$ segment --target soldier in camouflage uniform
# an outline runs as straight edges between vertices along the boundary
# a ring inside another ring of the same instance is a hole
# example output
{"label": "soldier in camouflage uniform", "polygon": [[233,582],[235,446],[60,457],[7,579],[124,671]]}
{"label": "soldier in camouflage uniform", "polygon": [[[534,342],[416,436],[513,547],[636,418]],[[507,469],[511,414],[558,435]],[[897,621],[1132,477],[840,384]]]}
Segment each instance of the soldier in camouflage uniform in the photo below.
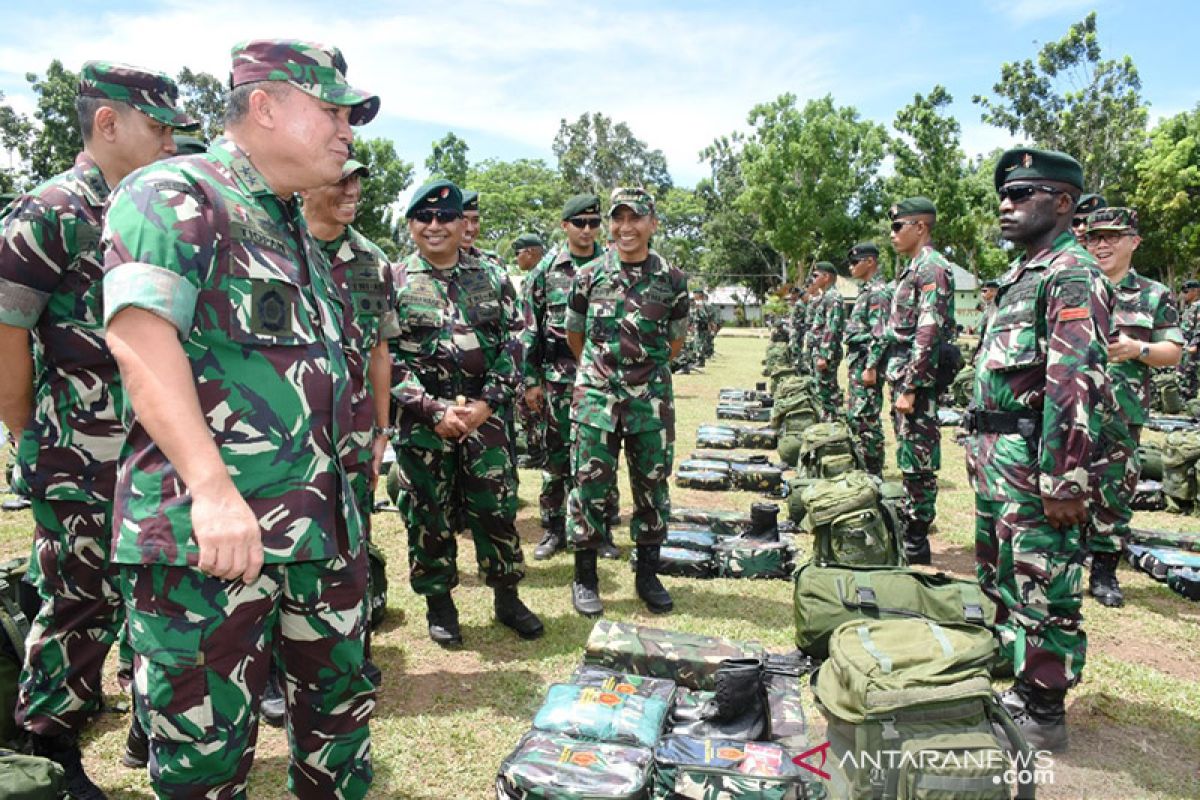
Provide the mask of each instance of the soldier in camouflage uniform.
{"label": "soldier in camouflage uniform", "polygon": [[1092,466],[1093,492],[1086,544],[1092,558],[1088,592],[1105,606],[1116,607],[1124,603],[1116,571],[1132,519],[1132,503],[1140,468],[1136,454],[1142,428],[1149,418],[1153,369],[1177,365],[1184,342],[1173,297],[1168,287],[1141,275],[1131,266],[1132,257],[1140,242],[1136,210],[1107,207],[1089,215],[1083,242],[1114,289],[1115,302],[1112,319],[1115,335],[1109,342],[1107,371],[1118,413],[1105,420],[1099,453]]}
{"label": "soldier in camouflage uniform", "polygon": [[375,704],[375,685],[364,672],[367,572],[362,519],[349,478],[361,457],[351,445],[358,435],[347,346],[364,338],[331,276],[329,263],[307,231],[295,193],[339,180],[352,138],[350,125],[367,123],[378,111],[379,99],[346,84],[344,59],[338,50],[295,40],[258,40],[234,46],[225,138],[215,141],[207,153],[154,164],[128,177],[112,195],[103,229],[106,336],[128,391],[127,431],[116,483],[113,560],[121,565],[121,584],[134,650],[134,706],[149,740],[149,777],[159,797],[243,797],[254,754],[260,702],[276,648],[286,673],[290,747],[289,789],[300,798],[362,798],[372,779],[368,722]]}
{"label": "soldier in camouflage uniform", "polygon": [[117,457],[124,437],[118,414],[124,399],[117,367],[102,337],[100,225],[109,190],[132,170],[175,152],[172,130],[195,122],[175,108],[178,87],[165,74],[94,60],[83,65],[76,104],[84,145],[73,168],[41,184],[11,205],[0,241],[0,359],[5,365],[1,382],[3,420],[18,442],[14,487],[31,499],[36,524],[29,573],[42,602],[28,638],[16,717],[32,734],[35,751],[64,765],[70,790],[76,797],[103,797],[80,767],[77,734],[102,704],[101,681],[103,662],[121,627],[122,609],[110,557],[111,523]]}
{"label": "soldier in camouflage uniform", "polygon": [[396,380],[392,390],[400,405],[399,433],[394,445],[405,491],[399,505],[408,529],[411,586],[426,599],[429,636],[439,645],[454,647],[463,643],[457,611],[449,592],[458,584],[456,530],[470,529],[480,570],[493,591],[496,619],[528,640],[543,635],[542,622],[519,600],[517,585],[524,575],[523,555],[514,522],[517,504],[515,467],[504,409],[511,408],[521,378],[521,319],[515,292],[505,273],[487,268],[460,248],[463,227],[462,194],[455,184],[439,179],[415,191],[406,213],[410,233],[419,250],[393,269],[401,337],[392,341]]}
{"label": "soldier in camouflage uniform", "polygon": [[[525,452],[518,462],[520,467],[539,468],[544,466],[546,455],[545,447],[546,419],[542,408],[534,409],[527,403],[523,392],[517,392],[516,404],[518,436],[524,436]],[[521,302],[521,313],[524,314],[528,288],[527,279],[531,272],[543,259],[546,247],[537,234],[527,233],[516,237],[512,244],[515,256],[517,273],[510,276]]]}
{"label": "soldier in camouflage uniform", "polygon": [[836,286],[837,272],[833,264],[827,261],[818,261],[814,267],[815,278],[814,284],[821,293],[814,312],[814,321],[809,330],[809,335],[812,341],[812,362],[817,381],[817,395],[820,406],[822,420],[826,422],[840,420],[843,414],[841,389],[838,383],[838,368],[842,359],[842,341],[845,331],[845,315],[842,297]]}
{"label": "soldier in camouflage uniform", "polygon": [[1076,239],[1082,243],[1087,227],[1087,218],[1093,212],[1107,207],[1106,199],[1099,194],[1085,193],[1078,200],[1072,219],[1071,230]]}
{"label": "soldier in camouflage uniform", "polygon": [[928,533],[936,513],[937,481],[941,453],[935,382],[943,345],[949,345],[955,337],[954,284],[950,262],[932,246],[932,230],[937,216],[934,204],[924,197],[912,197],[890,207],[891,242],[898,256],[907,257],[909,262],[899,269],[888,323],[889,355],[886,376],[892,391],[893,424],[897,441],[897,464],[903,476],[905,499],[901,510],[905,523],[905,551],[910,564],[928,564],[931,560]]}
{"label": "soldier in camouflage uniform", "polygon": [[573,605],[579,613],[592,617],[604,612],[599,593],[595,548],[604,541],[606,499],[615,480],[620,449],[625,446],[634,508],[629,530],[637,548],[635,585],[639,596],[652,613],[668,613],[674,604],[656,574],[670,510],[668,479],[673,461],[675,423],[672,381],[668,361],[683,348],[687,322],[688,296],[685,276],[649,249],[649,240],[658,227],[653,198],[643,188],[614,188],[609,209],[614,246],[605,255],[578,271],[572,284],[566,315],[567,340],[579,363],[571,416],[576,425],[571,459],[576,482],[569,498],[568,536],[575,553],[575,575],[572,587]]}
{"label": "soldier in camouflage uniform", "polygon": [[1006,152],[997,163],[994,182],[1000,194],[1000,229],[1003,236],[1024,250],[999,280],[996,314],[981,347],[968,422],[967,460],[976,496],[976,561],[980,585],[1001,607],[999,626],[1002,651],[1011,658],[1017,683],[1002,697],[1035,750],[1062,750],[1067,744],[1064,701],[1067,689],[1080,680],[1087,646],[1080,613],[1083,546],[1080,534],[1088,517],[1089,471],[1104,416],[1113,404],[1106,372],[1111,297],[1108,283],[1069,229],[1083,170],[1071,156],[1057,152],[1020,148]]}
{"label": "soldier in camouflage uniform", "polygon": [[1197,354],[1200,350],[1200,281],[1188,280],[1181,285],[1180,307],[1182,310],[1180,316],[1180,326],[1185,345],[1182,357],[1177,369],[1180,375],[1180,386],[1185,399],[1196,398],[1198,386]]}
{"label": "soldier in camouflage uniform", "polygon": [[800,288],[800,292],[792,308],[790,317],[791,329],[789,345],[793,358],[794,366],[798,373],[805,374],[810,373],[811,365],[807,359],[806,344],[810,317],[815,301],[809,287]]}
{"label": "soldier in camouflage uniform", "polygon": [[850,249],[848,257],[852,277],[861,284],[846,327],[849,394],[848,419],[854,435],[860,461],[868,472],[881,477],[885,460],[885,441],[882,426],[882,369],[886,367],[885,360],[887,348],[886,329],[891,303],[891,291],[879,271],[877,246],[871,242],[857,244]]}
{"label": "soldier in camouflage uniform", "polygon": [[[523,299],[525,323],[522,339],[524,354],[524,398],[531,407],[545,410],[547,421],[545,441],[546,458],[539,504],[543,538],[534,550],[534,559],[545,560],[566,547],[566,516],[568,491],[573,484],[570,454],[572,435],[571,409],[577,362],[568,344],[565,320],[572,281],[579,268],[601,256],[604,251],[595,240],[601,224],[600,201],[596,195],[582,194],[569,198],[563,207],[561,225],[567,240],[567,247],[543,261],[529,274]],[[599,556],[614,559],[622,555],[613,543],[612,531],[619,520],[619,499],[615,480],[608,500],[606,538],[598,549]]]}
{"label": "soldier in camouflage uniform", "polygon": [[715,354],[714,343],[716,332],[719,326],[717,314],[713,307],[709,302],[707,293],[701,290],[700,295],[703,325],[700,330],[701,341],[702,345],[701,352],[704,358],[710,358]]}
{"label": "soldier in camouflage uniform", "polygon": [[692,291],[692,300],[689,308],[687,340],[684,351],[684,357],[689,366],[703,367],[706,363],[706,339],[710,323],[709,311],[703,300],[704,292],[698,288]]}

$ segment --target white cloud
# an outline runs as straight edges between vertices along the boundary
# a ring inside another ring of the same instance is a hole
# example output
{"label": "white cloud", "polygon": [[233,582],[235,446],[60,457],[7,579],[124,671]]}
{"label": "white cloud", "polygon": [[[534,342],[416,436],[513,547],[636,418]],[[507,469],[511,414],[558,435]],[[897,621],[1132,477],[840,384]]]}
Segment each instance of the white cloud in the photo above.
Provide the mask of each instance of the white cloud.
{"label": "white cloud", "polygon": [[961,148],[968,158],[973,158],[980,155],[986,155],[999,147],[1007,149],[1022,143],[1022,137],[1009,134],[1006,130],[980,122],[962,124],[961,135]]}
{"label": "white cloud", "polygon": [[991,0],[988,4],[992,11],[1009,19],[1017,25],[1023,25],[1067,14],[1076,14],[1083,11],[1091,11],[1102,4],[1096,0]]}

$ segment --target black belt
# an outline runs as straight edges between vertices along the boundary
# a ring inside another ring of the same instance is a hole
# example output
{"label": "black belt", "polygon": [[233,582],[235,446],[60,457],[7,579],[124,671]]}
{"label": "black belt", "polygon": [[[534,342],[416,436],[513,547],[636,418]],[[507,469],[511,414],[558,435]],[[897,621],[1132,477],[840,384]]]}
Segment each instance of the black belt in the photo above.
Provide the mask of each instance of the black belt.
{"label": "black belt", "polygon": [[1010,412],[967,409],[965,420],[967,431],[988,434],[1018,434],[1028,439],[1039,438],[1041,431],[1041,413],[1034,411]]}

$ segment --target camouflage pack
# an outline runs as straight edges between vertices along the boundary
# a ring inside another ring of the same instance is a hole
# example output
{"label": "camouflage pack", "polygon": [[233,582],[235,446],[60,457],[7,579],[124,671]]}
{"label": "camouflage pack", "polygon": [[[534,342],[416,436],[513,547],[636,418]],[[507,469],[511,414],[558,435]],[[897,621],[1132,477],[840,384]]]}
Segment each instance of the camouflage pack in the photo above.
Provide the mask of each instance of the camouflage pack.
{"label": "camouflage pack", "polygon": [[1200,533],[1194,532],[1180,532],[1131,528],[1128,542],[1147,547],[1165,547],[1200,552]]}
{"label": "camouflage pack", "polygon": [[736,537],[719,542],[714,548],[713,553],[717,577],[728,578],[787,578],[791,576],[793,567],[794,550],[789,543],[777,541],[773,542],[759,541],[742,537]]}
{"label": "camouflage pack", "polygon": [[1159,581],[1165,581],[1173,569],[1183,568],[1200,569],[1200,552],[1195,552],[1165,547],[1149,547],[1129,543],[1126,547],[1126,558],[1132,566]]}
{"label": "camouflage pack", "polygon": [[533,730],[524,735],[512,753],[502,761],[496,783],[496,792],[499,800],[647,800],[649,793],[653,756],[648,748],[584,741],[561,735]]}
{"label": "camouflage pack", "polygon": [[809,746],[808,728],[801,697],[801,677],[776,673],[768,670],[764,675],[770,719],[770,739],[786,749],[790,754],[797,755],[807,750]]}
{"label": "camouflage pack", "polygon": [[697,431],[697,446],[706,448],[731,449],[738,447],[738,436],[731,426],[719,425],[700,425]]}
{"label": "camouflage pack", "polygon": [[751,529],[752,521],[750,512],[729,511],[680,507],[672,507],[668,521],[672,523],[682,523],[709,528],[719,538],[740,535]]}
{"label": "camouflage pack", "polygon": [[1174,368],[1169,368],[1155,372],[1151,377],[1153,389],[1152,398],[1152,408],[1157,411],[1168,414],[1179,414],[1185,412],[1185,405],[1180,386],[1179,376]]}
{"label": "camouflage pack", "polygon": [[793,763],[788,752],[777,744],[765,742],[742,742],[719,739],[704,739],[670,734],[663,738],[655,750],[654,800],[712,800],[746,798],[761,800],[798,800],[809,796],[800,768]]}
{"label": "camouflage pack", "polygon": [[769,425],[731,425],[730,428],[734,431],[739,447],[768,450],[775,449],[780,431]]}
{"label": "camouflage pack", "polygon": [[584,661],[618,671],[669,679],[686,688],[710,690],[714,688],[712,679],[723,660],[733,658],[764,658],[765,651],[758,642],[743,642],[717,637],[670,631],[601,619],[595,623],[585,647]]}
{"label": "camouflage pack", "polygon": [[779,494],[783,485],[783,474],[781,469],[772,465],[735,463],[730,465],[730,473],[735,487],[743,490]]}
{"label": "camouflage pack", "polygon": [[727,460],[715,458],[713,459],[688,459],[681,462],[677,465],[680,470],[685,471],[710,471],[728,473],[731,471],[731,465]]}
{"label": "camouflage pack", "polygon": [[771,408],[751,403],[719,403],[715,412],[718,419],[726,419],[765,422],[771,420]]}
{"label": "camouflage pack", "polygon": [[1162,458],[1163,474],[1162,482],[1165,495],[1172,500],[1189,506],[1196,497],[1197,485],[1195,470],[1197,462],[1200,458],[1200,431],[1180,430],[1168,434],[1165,441]]}
{"label": "camouflage pack", "polygon": [[759,384],[761,388],[751,389],[747,389],[726,387],[719,390],[718,397],[719,402],[733,402],[772,401],[772,396],[766,389],[766,384]]}
{"label": "camouflage pack", "polygon": [[682,488],[688,488],[709,491],[729,491],[732,487],[732,478],[727,470],[690,470],[681,466],[675,471],[675,484]]}
{"label": "camouflage pack", "polygon": [[721,461],[731,464],[758,464],[763,465],[770,464],[767,455],[762,453],[749,453],[738,451],[712,450],[701,449],[693,451],[690,456],[690,460],[704,460]]}
{"label": "camouflage pack", "polygon": [[[712,552],[683,547],[664,546],[660,547],[657,573],[663,575],[670,575],[678,577],[703,578],[713,578],[716,571]],[[630,567],[636,571],[637,561],[636,547],[630,557]]]}
{"label": "camouflage pack", "polygon": [[661,735],[670,705],[660,697],[605,690],[601,687],[575,684],[555,684],[550,687],[546,699],[534,718],[533,727],[544,732],[564,734],[576,738],[651,748]]}
{"label": "camouflage pack", "polygon": [[1169,574],[1167,582],[1169,587],[1179,595],[1194,602],[1200,602],[1200,570],[1193,568],[1176,568]]}
{"label": "camouflage pack", "polygon": [[666,703],[669,708],[673,706],[677,689],[675,683],[670,680],[639,675],[631,675],[588,664],[581,664],[572,675],[571,683],[583,686],[594,686],[605,692],[615,692],[619,694],[637,695],[645,698],[656,697]]}
{"label": "camouflage pack", "polygon": [[689,549],[711,554],[713,548],[721,538],[711,528],[700,525],[673,523],[668,523],[667,539],[663,543],[665,547]]}

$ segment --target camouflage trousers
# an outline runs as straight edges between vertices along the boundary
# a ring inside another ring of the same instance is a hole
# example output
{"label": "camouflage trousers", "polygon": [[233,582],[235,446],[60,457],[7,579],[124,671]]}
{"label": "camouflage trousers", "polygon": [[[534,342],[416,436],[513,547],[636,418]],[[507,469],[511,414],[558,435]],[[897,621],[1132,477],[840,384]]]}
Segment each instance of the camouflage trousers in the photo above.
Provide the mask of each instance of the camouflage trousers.
{"label": "camouflage trousers", "polygon": [[1180,377],[1180,390],[1185,400],[1196,398],[1200,385],[1200,372],[1198,372],[1197,356],[1191,354],[1185,347],[1181,359],[1177,367],[1177,371]]}
{"label": "camouflage trousers", "polygon": [[402,479],[400,510],[407,528],[410,580],[413,590],[420,596],[447,593],[458,584],[456,531],[467,529],[472,533],[478,566],[488,586],[516,585],[524,575],[524,559],[514,522],[517,504],[515,466],[510,456],[505,421],[494,414],[462,442],[439,451],[401,446],[395,448]]}
{"label": "camouflage trousers", "polygon": [[[571,411],[573,384],[546,382],[544,386],[544,398],[547,424],[545,442],[546,456],[543,472],[543,480],[539,503],[540,515],[542,527],[547,530],[564,531],[565,526],[568,491],[574,482],[571,469],[571,452],[572,428]],[[619,515],[619,488],[614,480],[606,506],[606,515],[611,521]],[[606,527],[607,541],[612,541],[612,530]]]}
{"label": "camouflage trousers", "polygon": [[902,474],[905,491],[905,499],[902,510],[906,519],[931,523],[936,516],[937,473],[941,465],[941,433],[938,425],[936,397],[932,389],[923,389],[916,392],[913,412],[907,415],[896,412],[893,407],[897,396],[893,385],[892,394],[894,432],[897,442],[897,465]]}
{"label": "camouflage trousers", "polygon": [[817,368],[815,356],[812,365],[816,380],[816,392],[821,419],[824,423],[843,420],[843,399],[838,377],[838,364],[830,361],[824,370]]}
{"label": "camouflage trousers", "polygon": [[1137,451],[1141,430],[1141,426],[1129,426],[1119,418],[1107,420],[1100,431],[1101,455],[1093,461],[1088,471],[1092,474],[1093,491],[1090,506],[1090,516],[1085,528],[1086,546],[1090,553],[1119,553],[1123,551],[1133,513],[1131,505],[1136,489],[1140,468]]}
{"label": "camouflage trousers", "polygon": [[867,387],[861,382],[866,360],[865,353],[852,353],[848,362],[848,419],[859,459],[867,471],[881,476],[885,461],[885,440],[882,425],[882,379],[878,377],[874,386]]}
{"label": "camouflage trousers", "polygon": [[518,398],[516,404],[516,418],[519,431],[518,435],[523,437],[525,445],[525,453],[530,465],[535,466],[543,464],[546,454],[546,432],[548,421],[544,409],[536,411],[527,405],[522,393],[518,393]]}
{"label": "camouflage trousers", "polygon": [[[1015,501],[989,501],[976,496],[976,554],[977,574],[983,591],[1000,605],[998,630],[1002,653],[1011,660],[1016,677],[1046,689],[1063,690],[1078,682],[1084,668],[1087,644],[1081,614],[1084,552],[1078,526],[1056,531],[1046,519],[1040,497],[1032,496]],[[997,480],[986,466],[978,465],[983,482]]]}
{"label": "camouflage trousers", "polygon": [[116,580],[117,569],[109,560],[111,537],[111,505],[34,499],[32,509],[36,525],[27,579],[37,588],[41,603],[26,642],[27,660],[20,679],[16,718],[26,729],[48,736],[81,729],[102,704],[103,697],[101,680],[104,662],[121,629],[124,615]]}
{"label": "camouflage trousers", "polygon": [[121,582],[134,649],[134,706],[150,742],[149,775],[159,798],[243,798],[255,751],[259,708],[274,650],[283,663],[290,749],[288,789],[300,798],[364,798],[373,778],[368,722],[375,705],[375,684],[363,673],[367,570],[365,548],[330,560],[265,565],[258,579],[250,584],[211,577],[191,567],[155,565],[121,565]]}
{"label": "camouflage trousers", "polygon": [[617,462],[621,447],[625,448],[633,507],[630,523],[631,540],[636,544],[657,545],[665,539],[670,511],[669,484],[674,452],[674,431],[666,428],[636,433],[612,432],[577,422],[571,453],[575,484],[570,493],[567,539],[573,549],[598,548],[611,534],[607,515],[608,499],[617,480]]}

